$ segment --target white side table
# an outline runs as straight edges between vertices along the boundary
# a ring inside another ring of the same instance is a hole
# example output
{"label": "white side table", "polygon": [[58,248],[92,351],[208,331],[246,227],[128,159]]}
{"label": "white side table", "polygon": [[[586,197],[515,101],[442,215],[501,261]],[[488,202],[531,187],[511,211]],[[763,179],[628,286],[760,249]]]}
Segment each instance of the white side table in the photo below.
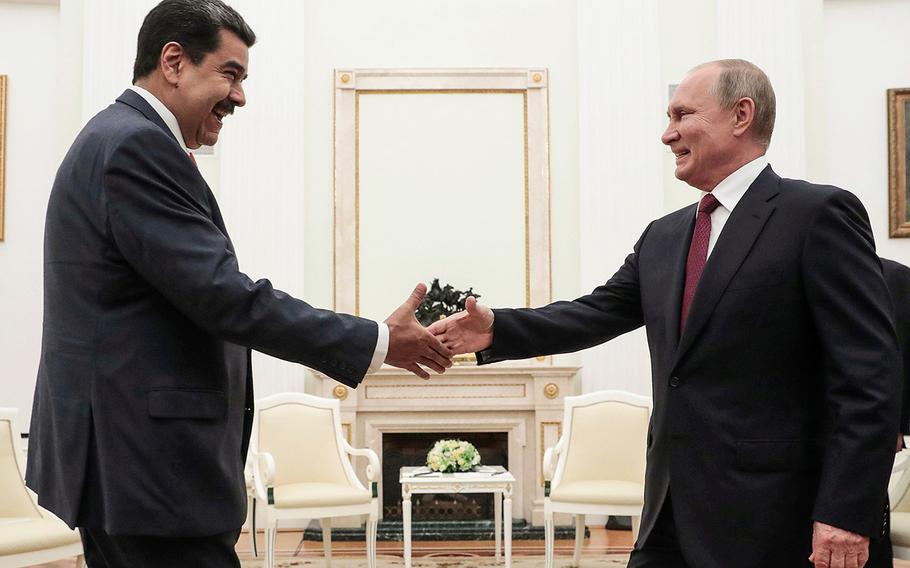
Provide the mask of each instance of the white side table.
{"label": "white side table", "polygon": [[412,541],[411,528],[411,494],[458,493],[494,493],[494,507],[495,557],[498,562],[501,558],[502,533],[503,525],[502,518],[504,513],[505,568],[511,568],[512,528],[512,494],[515,477],[501,466],[484,466],[481,471],[462,473],[435,473],[420,475],[430,470],[425,467],[401,467],[399,480],[402,488],[402,501],[405,568],[411,568]]}

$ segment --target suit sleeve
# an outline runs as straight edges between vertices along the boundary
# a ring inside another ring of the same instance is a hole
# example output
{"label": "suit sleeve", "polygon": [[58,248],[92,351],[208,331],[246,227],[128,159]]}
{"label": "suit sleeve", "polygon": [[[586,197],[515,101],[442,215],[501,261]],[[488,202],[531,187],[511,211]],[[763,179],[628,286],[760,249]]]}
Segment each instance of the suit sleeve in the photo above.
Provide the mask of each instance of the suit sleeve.
{"label": "suit sleeve", "polygon": [[622,266],[609,281],[598,287],[591,293],[571,301],[559,301],[537,309],[495,309],[493,342],[489,349],[476,354],[479,365],[506,360],[572,352],[595,346],[642,326],[644,322],[642,314],[638,267],[638,257],[642,244],[649,229],[650,224]]}
{"label": "suit sleeve", "polygon": [[900,385],[902,390],[902,398],[900,429],[902,434],[910,434],[910,268],[899,263],[883,259],[883,275],[892,300],[895,326],[902,358],[902,369]]}
{"label": "suit sleeve", "polygon": [[813,516],[815,520],[857,533],[878,537],[881,533],[898,419],[897,395],[900,361],[891,314],[891,307],[866,212],[856,197],[844,190],[831,195],[810,224],[803,252],[803,275],[809,308],[825,357],[820,396],[824,397],[832,422],[828,439],[823,441],[823,463]]}
{"label": "suit sleeve", "polygon": [[274,288],[268,280],[253,281],[241,272],[227,236],[217,227],[199,202],[171,173],[192,165],[178,162],[169,140],[162,141],[163,133],[140,131],[128,137],[111,152],[104,174],[104,191],[110,236],[124,259],[141,277],[195,324],[223,340],[250,347],[276,357],[306,365],[351,386],[356,386],[367,370],[377,341],[377,324],[369,320],[315,308]]}

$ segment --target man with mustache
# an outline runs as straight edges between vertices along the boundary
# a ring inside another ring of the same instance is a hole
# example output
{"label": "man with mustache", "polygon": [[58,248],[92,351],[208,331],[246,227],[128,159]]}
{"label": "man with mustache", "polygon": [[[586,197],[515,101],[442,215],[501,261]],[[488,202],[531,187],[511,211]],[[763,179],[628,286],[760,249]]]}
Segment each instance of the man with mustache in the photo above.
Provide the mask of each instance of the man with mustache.
{"label": "man with mustache", "polygon": [[795,568],[812,564],[818,568],[891,567],[891,553],[887,535],[887,487],[898,426],[898,378],[900,361],[889,301],[866,212],[855,196],[838,188],[778,177],[765,158],[775,120],[775,95],[766,74],[744,60],[720,60],[695,67],[679,85],[668,107],[669,124],[661,139],[676,155],[676,177],[703,192],[698,203],[651,222],[615,276],[591,293],[570,302],[557,302],[537,309],[491,310],[468,298],[467,310],[430,327],[456,353],[475,351],[480,363],[575,351],[596,345],[644,325],[650,347],[654,404],[648,438],[645,501],[639,538],[629,568]]}
{"label": "man with mustache", "polygon": [[[309,366],[352,387],[384,361],[427,378],[423,365],[442,373],[451,363],[449,350],[418,324],[413,314],[425,291],[423,284],[382,324],[313,307],[241,272],[217,203],[187,150],[216,143],[225,117],[246,103],[243,87],[255,34],[238,13],[219,0],[164,0],[147,15],[139,32],[133,86],[85,125],[59,168],[48,205],[45,244],[45,304],[42,352],[34,399],[26,479],[42,504],[81,533],[89,567],[169,567],[240,566],[234,548],[246,511],[244,466],[254,407],[250,348]],[[305,451],[307,431],[298,433]]]}

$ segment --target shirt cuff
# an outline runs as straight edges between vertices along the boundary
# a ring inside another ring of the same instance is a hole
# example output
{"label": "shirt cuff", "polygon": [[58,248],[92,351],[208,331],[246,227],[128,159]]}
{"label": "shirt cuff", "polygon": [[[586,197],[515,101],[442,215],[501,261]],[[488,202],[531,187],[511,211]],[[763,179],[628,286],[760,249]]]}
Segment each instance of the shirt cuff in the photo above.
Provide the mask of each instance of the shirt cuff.
{"label": "shirt cuff", "polygon": [[387,355],[389,344],[389,329],[387,324],[383,323],[378,323],[378,332],[376,346],[367,374],[377,371],[382,365]]}

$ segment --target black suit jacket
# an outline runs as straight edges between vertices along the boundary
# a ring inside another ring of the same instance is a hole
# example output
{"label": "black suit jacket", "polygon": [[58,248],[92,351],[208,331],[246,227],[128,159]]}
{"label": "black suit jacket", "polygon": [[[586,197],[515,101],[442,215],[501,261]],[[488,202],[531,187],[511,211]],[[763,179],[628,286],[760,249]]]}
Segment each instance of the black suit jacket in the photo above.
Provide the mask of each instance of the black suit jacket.
{"label": "black suit jacket", "polygon": [[901,387],[902,385],[900,433],[910,434],[910,268],[892,260],[881,258],[884,278],[893,303],[895,324],[903,361]]}
{"label": "black suit jacket", "polygon": [[492,348],[477,355],[482,362],[568,352],[592,346],[645,324],[650,348],[654,404],[649,434],[645,500],[639,545],[646,541],[667,494],[671,490],[681,547],[698,568],[804,566],[809,555],[812,519],[867,535],[880,536],[886,516],[886,488],[893,457],[898,415],[896,400],[899,358],[888,298],[866,213],[854,195],[836,188],[780,178],[767,166],[734,209],[703,271],[682,336],[678,330],[686,259],[695,221],[694,204],[651,223],[617,273],[587,296],[533,310],[496,310]]}
{"label": "black suit jacket", "polygon": [[135,92],[128,90],[84,127],[59,168],[49,201],[46,225],[43,345],[31,420],[27,484],[38,494],[39,502],[69,524],[100,529],[112,534],[175,536],[209,535],[239,528],[245,518],[244,462],[251,424],[253,400],[250,348],[312,367],[355,387],[369,366],[378,334],[375,322],[314,308],[273,288],[267,280],[252,281],[240,271],[217,204],[201,175],[156,112]]}

